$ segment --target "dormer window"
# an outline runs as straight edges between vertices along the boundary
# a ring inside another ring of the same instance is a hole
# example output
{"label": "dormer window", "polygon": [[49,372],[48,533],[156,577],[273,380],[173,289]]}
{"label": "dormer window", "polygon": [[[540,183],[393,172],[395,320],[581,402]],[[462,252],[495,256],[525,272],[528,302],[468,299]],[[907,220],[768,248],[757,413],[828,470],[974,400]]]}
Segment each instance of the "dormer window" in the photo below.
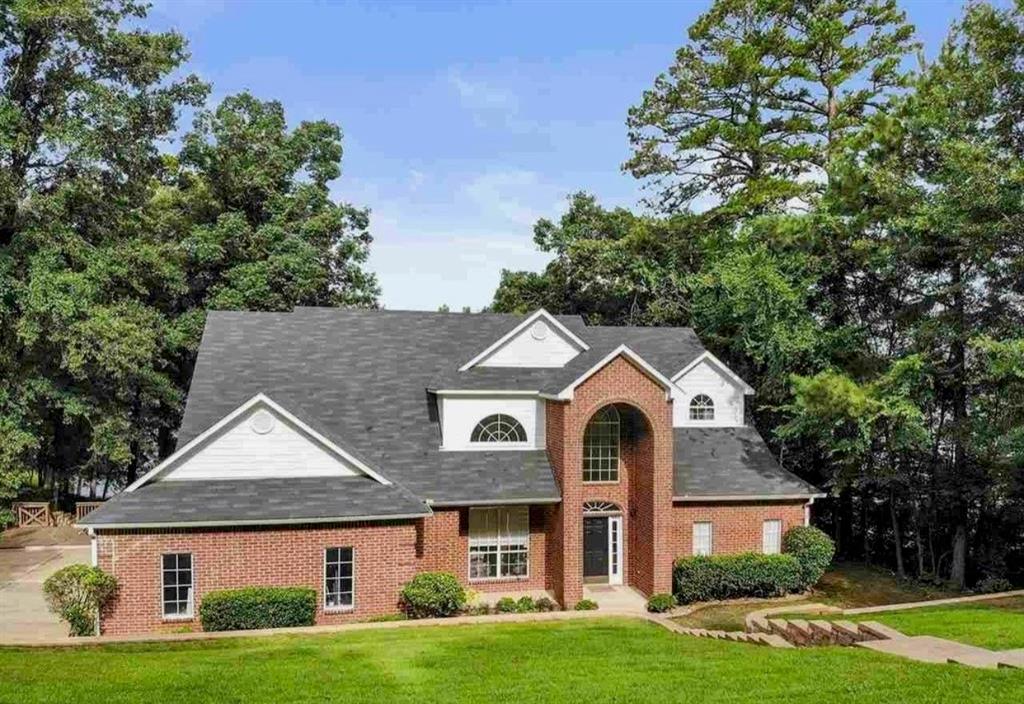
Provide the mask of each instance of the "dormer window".
{"label": "dormer window", "polygon": [[689,407],[689,420],[706,421],[714,420],[715,416],[714,402],[707,394],[698,394],[691,399]]}
{"label": "dormer window", "polygon": [[470,440],[474,443],[524,443],[528,440],[525,430],[520,422],[512,416],[505,414],[494,414],[486,417],[477,424],[472,433]]}

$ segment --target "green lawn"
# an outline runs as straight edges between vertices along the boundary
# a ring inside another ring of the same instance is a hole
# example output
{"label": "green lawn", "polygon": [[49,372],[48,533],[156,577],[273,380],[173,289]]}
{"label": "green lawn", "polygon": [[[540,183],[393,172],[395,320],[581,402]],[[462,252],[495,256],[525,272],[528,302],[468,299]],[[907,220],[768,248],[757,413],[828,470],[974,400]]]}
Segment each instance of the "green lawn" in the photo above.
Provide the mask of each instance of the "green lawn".
{"label": "green lawn", "polygon": [[875,620],[897,629],[908,635],[932,635],[997,650],[1024,648],[1024,598],[1013,597],[998,600],[937,607],[913,609],[905,611],[858,616],[855,620]]}
{"label": "green lawn", "polygon": [[599,620],[405,629],[149,645],[114,645],[68,649],[0,649],[0,701],[13,703],[222,702],[531,702],[538,701],[633,702],[879,702],[1024,702],[1024,672],[1011,670],[988,671],[949,666],[919,664],[855,648],[778,649],[679,636],[640,620],[607,618]]}

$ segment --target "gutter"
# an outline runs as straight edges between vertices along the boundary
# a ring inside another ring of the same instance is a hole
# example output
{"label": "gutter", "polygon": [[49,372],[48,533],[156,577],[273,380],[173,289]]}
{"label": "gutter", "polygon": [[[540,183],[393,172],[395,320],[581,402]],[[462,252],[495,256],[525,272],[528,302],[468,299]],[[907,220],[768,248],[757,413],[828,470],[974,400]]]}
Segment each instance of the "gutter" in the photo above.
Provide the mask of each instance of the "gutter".
{"label": "gutter", "polygon": [[562,502],[561,498],[544,497],[546,498],[514,499],[451,501],[437,502],[428,500],[428,504],[432,507],[440,508],[447,507],[466,507],[489,506],[514,505],[533,504],[556,504]]}
{"label": "gutter", "polygon": [[811,502],[818,498],[823,498],[828,495],[822,493],[816,494],[791,494],[769,495],[703,495],[699,496],[693,495],[673,496],[673,502],[699,503],[702,502],[732,502],[786,500],[807,500]]}
{"label": "gutter", "polygon": [[265,519],[248,519],[186,522],[182,521],[89,524],[90,523],[79,523],[74,526],[79,529],[98,530],[168,528],[223,527],[273,525],[291,525],[377,521],[406,520],[430,517],[432,512],[421,513],[332,517]]}

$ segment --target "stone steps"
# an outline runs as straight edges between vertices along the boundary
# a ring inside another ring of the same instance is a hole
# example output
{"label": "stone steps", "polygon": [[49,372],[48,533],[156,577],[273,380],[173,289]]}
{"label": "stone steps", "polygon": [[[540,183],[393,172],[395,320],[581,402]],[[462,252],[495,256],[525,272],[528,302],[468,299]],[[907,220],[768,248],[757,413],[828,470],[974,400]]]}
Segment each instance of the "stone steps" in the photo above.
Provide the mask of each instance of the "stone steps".
{"label": "stone steps", "polygon": [[747,628],[749,633],[775,636],[784,640],[792,646],[801,647],[832,645],[848,646],[863,642],[904,638],[904,634],[883,624],[871,621],[859,623],[847,621],[829,621],[822,619],[807,620],[796,618],[784,619],[755,616],[747,619]]}

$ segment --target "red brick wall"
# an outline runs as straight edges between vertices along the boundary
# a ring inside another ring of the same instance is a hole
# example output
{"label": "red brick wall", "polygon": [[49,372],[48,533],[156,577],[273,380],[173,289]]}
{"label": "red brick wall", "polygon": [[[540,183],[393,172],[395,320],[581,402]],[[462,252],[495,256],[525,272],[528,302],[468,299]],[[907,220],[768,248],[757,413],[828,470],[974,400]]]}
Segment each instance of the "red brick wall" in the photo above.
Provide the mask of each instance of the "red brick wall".
{"label": "red brick wall", "polygon": [[804,501],[773,503],[754,502],[701,504],[679,503],[675,504],[672,512],[673,528],[670,542],[673,558],[692,555],[692,526],[693,522],[708,521],[713,522],[713,554],[726,554],[752,551],[761,553],[763,524],[764,520],[781,519],[783,535],[790,527],[804,524]]}
{"label": "red brick wall", "polygon": [[[570,606],[582,597],[582,541],[583,503],[587,500],[615,501],[623,509],[626,546],[625,567],[629,583],[645,592],[668,591],[671,587],[671,555],[665,547],[671,527],[672,465],[672,408],[664,388],[622,356],[614,359],[575,389],[573,401],[547,404],[547,439],[549,456],[561,486],[563,498],[561,510],[561,569],[556,571],[554,563],[549,564],[556,593],[561,601]],[[587,424],[596,412],[608,404],[626,403],[647,419],[647,437],[634,448],[624,447],[620,470],[620,481],[616,484],[582,484],[583,437]]]}
{"label": "red brick wall", "polygon": [[[315,588],[318,594],[317,624],[327,624],[363,619],[373,615],[396,612],[400,588],[419,570],[416,557],[417,527],[414,521],[336,526],[307,525],[284,528],[260,528],[223,531],[191,530],[167,531],[127,531],[99,535],[98,565],[118,578],[118,595],[102,616],[104,634],[176,630],[186,626],[201,631],[197,610],[204,594],[212,590],[253,586],[303,586]],[[195,618],[189,621],[163,619],[161,598],[161,554],[188,551],[194,556]],[[353,546],[355,558],[354,611],[329,613],[323,610],[324,548]]]}
{"label": "red brick wall", "polygon": [[548,587],[548,574],[546,569],[548,529],[552,514],[552,508],[548,506],[530,506],[529,511],[530,535],[529,578],[476,581],[470,581],[468,573],[468,508],[446,510],[436,509],[434,515],[423,521],[422,571],[441,570],[453,573],[468,587],[479,592],[544,589]]}

